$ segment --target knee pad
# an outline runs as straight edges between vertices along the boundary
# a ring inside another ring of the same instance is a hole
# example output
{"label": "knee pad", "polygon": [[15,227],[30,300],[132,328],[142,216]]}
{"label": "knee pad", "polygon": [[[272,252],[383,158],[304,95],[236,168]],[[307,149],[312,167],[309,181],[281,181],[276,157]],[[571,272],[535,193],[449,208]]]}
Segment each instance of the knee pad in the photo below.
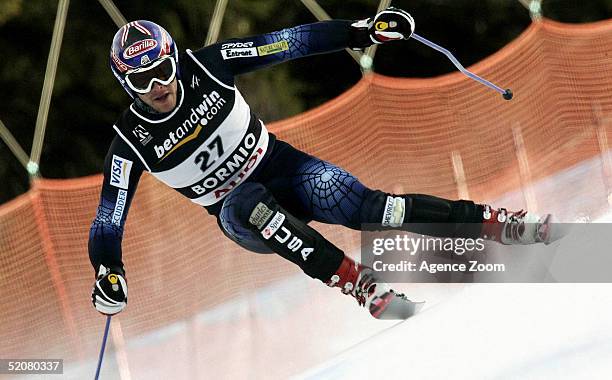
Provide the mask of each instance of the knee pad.
{"label": "knee pad", "polygon": [[255,182],[248,182],[239,186],[228,195],[224,201],[223,209],[230,210],[234,218],[236,218],[243,226],[247,227],[249,217],[252,211],[259,202],[263,202],[265,203],[272,202],[273,196],[263,184]]}
{"label": "knee pad", "polygon": [[251,211],[259,200],[264,199],[268,196],[266,188],[262,185],[258,183],[245,183],[237,188],[228,195],[225,199],[217,220],[222,231],[228,238],[247,250],[258,253],[274,253],[271,249],[262,242],[257,233],[252,230],[248,224],[248,217]]}

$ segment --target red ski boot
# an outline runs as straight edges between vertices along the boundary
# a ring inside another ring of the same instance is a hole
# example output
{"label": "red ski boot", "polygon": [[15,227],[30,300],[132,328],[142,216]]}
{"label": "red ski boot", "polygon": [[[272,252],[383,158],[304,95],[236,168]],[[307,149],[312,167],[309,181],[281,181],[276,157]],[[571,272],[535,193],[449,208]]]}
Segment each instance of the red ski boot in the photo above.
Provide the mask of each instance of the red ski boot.
{"label": "red ski boot", "polygon": [[528,244],[543,243],[548,244],[562,236],[554,237],[551,231],[552,221],[552,214],[547,214],[540,216],[536,214],[522,210],[515,212],[510,212],[503,208],[495,210],[484,204],[482,237],[486,239],[493,240],[507,245],[514,244]]}
{"label": "red ski boot", "polygon": [[371,268],[364,266],[348,257],[349,256],[345,256],[337,271],[327,283],[328,286],[341,288],[342,293],[350,295],[357,299],[358,304],[365,307],[370,313],[374,317],[378,319],[388,319],[401,320],[409,318],[417,312],[421,307],[423,303],[410,301],[404,294],[397,293],[391,289],[388,284],[377,281]]}

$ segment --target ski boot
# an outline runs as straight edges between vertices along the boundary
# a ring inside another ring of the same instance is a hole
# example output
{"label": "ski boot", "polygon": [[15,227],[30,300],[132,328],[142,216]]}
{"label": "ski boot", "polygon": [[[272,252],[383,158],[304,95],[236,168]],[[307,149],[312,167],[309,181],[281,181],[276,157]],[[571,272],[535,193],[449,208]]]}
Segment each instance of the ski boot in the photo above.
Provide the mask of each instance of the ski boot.
{"label": "ski boot", "polygon": [[423,302],[414,302],[408,299],[404,294],[398,293],[391,289],[387,283],[380,282],[375,279],[373,270],[356,262],[347,256],[345,256],[337,271],[326,284],[331,287],[337,287],[341,288],[342,293],[353,296],[357,301],[360,306],[364,306],[370,313],[374,317],[378,319],[391,320],[404,320],[414,315],[422,306]]}
{"label": "ski boot", "polygon": [[540,243],[548,244],[561,238],[564,234],[553,233],[552,214],[546,214],[541,216],[533,213],[522,210],[515,212],[508,211],[503,208],[495,210],[488,205],[484,205],[483,220],[483,224],[481,236],[486,239],[493,240],[506,245],[522,245]]}

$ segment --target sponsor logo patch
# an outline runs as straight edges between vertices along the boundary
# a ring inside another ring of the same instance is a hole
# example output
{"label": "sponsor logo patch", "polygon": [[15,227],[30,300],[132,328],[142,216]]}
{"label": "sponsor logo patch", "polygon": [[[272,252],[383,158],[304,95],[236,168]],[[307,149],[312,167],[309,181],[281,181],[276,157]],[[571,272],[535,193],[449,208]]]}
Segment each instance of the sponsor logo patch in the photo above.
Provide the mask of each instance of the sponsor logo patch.
{"label": "sponsor logo patch", "polygon": [[285,215],[279,212],[276,212],[276,213],[272,219],[268,224],[261,232],[262,236],[267,240],[274,235],[281,226],[285,219]]}
{"label": "sponsor logo patch", "polygon": [[134,43],[124,50],[123,55],[124,59],[129,59],[146,52],[151,50],[157,47],[158,43],[155,39],[144,39]]}
{"label": "sponsor logo patch", "polygon": [[[231,181],[225,187],[215,190],[214,194],[215,198],[220,199],[228,193],[239,184],[248,174],[248,172],[260,162],[265,152],[261,147],[255,150],[252,155],[247,161],[241,172],[238,174],[236,179]],[[219,171],[215,172],[218,176]]]}
{"label": "sponsor logo patch", "polygon": [[273,212],[272,210],[268,208],[265,204],[259,202],[255,208],[252,212],[249,218],[249,222],[254,225],[259,229],[261,229],[266,221],[269,219]]}
{"label": "sponsor logo patch", "polygon": [[231,43],[226,43],[222,44],[221,49],[241,48],[249,48],[253,47],[253,42],[229,42]]}
{"label": "sponsor logo patch", "polygon": [[112,223],[120,227],[121,220],[126,206],[127,196],[128,191],[124,190],[119,190],[117,197],[117,199],[114,210],[112,216]]}
{"label": "sponsor logo patch", "polygon": [[123,189],[127,189],[129,184],[129,177],[132,165],[132,161],[123,158],[116,155],[113,155],[111,167],[110,180],[110,185]]}
{"label": "sponsor logo patch", "polygon": [[288,42],[285,40],[283,40],[278,42],[262,46],[257,47],[257,51],[260,56],[270,55],[271,54],[275,54],[284,51],[289,50]]}
{"label": "sponsor logo patch", "polygon": [[236,58],[250,57],[254,57],[258,56],[258,54],[257,49],[253,48],[236,48],[234,49],[227,49],[221,50],[221,54],[222,54],[224,60]]}
{"label": "sponsor logo patch", "polygon": [[211,93],[203,95],[203,100],[197,107],[192,108],[188,118],[184,120],[182,124],[174,131],[169,132],[168,136],[161,145],[154,145],[154,149],[157,157],[162,161],[183,145],[192,140],[196,139],[201,131],[222,109],[227,102],[221,97],[217,91],[212,91]]}
{"label": "sponsor logo patch", "polygon": [[195,89],[195,87],[199,87],[199,84],[200,80],[196,75],[192,75],[192,79],[190,87],[193,89]]}
{"label": "sponsor logo patch", "polygon": [[405,199],[402,197],[394,197],[388,196],[386,202],[383,215],[382,222],[382,226],[391,227],[397,228],[402,226],[404,220],[405,214]]}
{"label": "sponsor logo patch", "polygon": [[378,21],[375,26],[376,30],[381,31],[382,31],[386,30],[389,26],[389,24],[385,22],[381,21]]}
{"label": "sponsor logo patch", "polygon": [[134,128],[132,132],[133,132],[134,136],[139,139],[140,143],[144,146],[153,138],[150,134],[143,126],[139,124],[138,126]]}

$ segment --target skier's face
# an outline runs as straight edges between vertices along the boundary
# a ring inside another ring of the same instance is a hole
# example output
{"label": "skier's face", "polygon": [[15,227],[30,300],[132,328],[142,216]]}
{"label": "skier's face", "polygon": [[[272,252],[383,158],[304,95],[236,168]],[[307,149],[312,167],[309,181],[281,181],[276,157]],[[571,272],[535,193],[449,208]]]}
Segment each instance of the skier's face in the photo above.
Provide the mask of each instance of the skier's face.
{"label": "skier's face", "polygon": [[169,85],[162,85],[157,82],[154,83],[151,91],[145,94],[138,94],[138,96],[143,102],[151,107],[158,112],[163,113],[169,112],[175,108],[177,100],[177,81],[176,77]]}

